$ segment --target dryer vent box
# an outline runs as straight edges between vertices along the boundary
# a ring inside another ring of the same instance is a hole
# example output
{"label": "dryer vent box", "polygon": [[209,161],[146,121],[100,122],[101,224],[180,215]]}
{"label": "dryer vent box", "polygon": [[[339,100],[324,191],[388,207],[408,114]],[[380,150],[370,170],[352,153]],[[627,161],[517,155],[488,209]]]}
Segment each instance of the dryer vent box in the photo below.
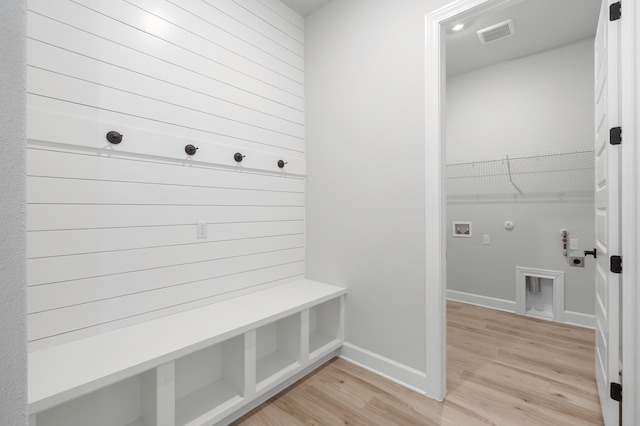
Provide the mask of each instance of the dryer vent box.
{"label": "dryer vent box", "polygon": [[569,265],[575,267],[579,267],[584,268],[584,257],[571,257],[570,255],[569,260]]}

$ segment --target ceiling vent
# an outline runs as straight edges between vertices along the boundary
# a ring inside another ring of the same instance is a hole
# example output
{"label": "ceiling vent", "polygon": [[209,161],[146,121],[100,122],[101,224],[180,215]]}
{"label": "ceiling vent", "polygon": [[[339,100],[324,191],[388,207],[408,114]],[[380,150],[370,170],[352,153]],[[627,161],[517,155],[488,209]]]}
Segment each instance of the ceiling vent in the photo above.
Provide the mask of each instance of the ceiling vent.
{"label": "ceiling vent", "polygon": [[502,39],[512,36],[515,32],[515,28],[512,19],[507,21],[503,22],[477,31],[478,36],[482,44],[487,44]]}

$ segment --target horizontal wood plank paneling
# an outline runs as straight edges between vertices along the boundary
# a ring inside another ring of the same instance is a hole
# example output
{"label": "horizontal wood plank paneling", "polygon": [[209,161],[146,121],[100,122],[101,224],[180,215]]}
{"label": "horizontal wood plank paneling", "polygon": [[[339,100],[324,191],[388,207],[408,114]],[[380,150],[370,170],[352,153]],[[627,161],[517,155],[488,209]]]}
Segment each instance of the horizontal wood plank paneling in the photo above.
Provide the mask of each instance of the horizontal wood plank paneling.
{"label": "horizontal wood plank paneling", "polygon": [[88,229],[101,229],[131,227],[168,226],[194,224],[200,221],[217,224],[226,223],[231,224],[236,223],[294,221],[302,220],[304,216],[304,207],[259,207],[249,206],[245,207],[173,206],[140,206],[82,205],[27,205],[29,231]]}
{"label": "horizontal wood plank paneling", "polygon": [[[201,139],[192,139],[185,135],[150,132],[117,120],[111,121],[100,117],[107,114],[98,114],[94,116],[74,116],[35,108],[30,110],[30,115],[33,119],[27,126],[27,135],[32,144],[48,146],[52,143],[63,144],[66,151],[76,147],[94,149],[93,153],[105,157],[118,157],[125,154],[148,157],[150,151],[157,157],[178,160],[184,165],[193,166],[210,165],[214,164],[226,166],[236,172],[274,172],[281,177],[293,177],[306,174],[306,166],[304,156],[299,153],[284,153],[277,148],[270,152],[217,143]],[[108,142],[105,135],[115,129],[125,136],[120,144],[113,145]],[[195,155],[188,155],[185,151],[186,144],[194,144],[197,148]],[[234,153],[243,153],[243,159],[241,163],[236,162]],[[281,169],[278,165],[279,160],[285,161],[286,167]],[[64,103],[61,107],[70,106],[78,107],[74,104]],[[44,98],[27,98],[31,100],[43,100]],[[74,129],[74,133],[68,134],[68,129]],[[49,100],[49,105],[55,101]]]}
{"label": "horizontal wood plank paneling", "polygon": [[[49,44],[52,53],[67,50],[79,56],[85,56],[104,63],[175,85],[183,86],[189,90],[204,93],[230,104],[236,103],[246,108],[253,109],[298,123],[303,122],[303,99],[283,92],[242,75],[237,80],[233,79],[230,71],[210,63],[197,56],[190,59],[200,66],[196,68],[184,66],[184,61],[190,58],[183,52],[174,52],[171,56],[166,52],[157,52],[165,55],[161,57],[139,50],[145,46],[132,45],[135,40],[125,40],[118,42],[107,38],[108,34],[98,33],[99,28],[92,28],[85,23],[79,22],[75,25],[62,25],[56,19],[33,12],[28,15],[29,26],[34,28],[30,32],[29,40],[38,43]],[[63,63],[56,66],[61,68]]]}
{"label": "horizontal wood plank paneling", "polygon": [[[265,35],[260,33],[253,28],[240,21],[233,19],[218,11],[215,8],[204,2],[194,2],[190,0],[168,0],[168,2],[183,9],[189,13],[194,14],[198,19],[235,37],[254,46],[256,48],[266,52],[299,69],[304,69],[304,56],[297,46],[292,48],[283,45]],[[299,29],[304,27],[304,18],[289,9],[278,0],[275,1],[284,9],[287,9],[294,15],[302,20],[302,25],[297,25]]]}
{"label": "horizontal wood plank paneling", "polygon": [[[110,86],[97,84],[37,68],[27,67],[27,84],[30,91],[34,91],[43,96],[54,99],[63,99],[74,104],[94,107],[99,106],[108,110],[116,110],[122,113],[134,116],[148,116],[152,114],[155,119],[168,123],[175,123],[185,127],[195,128],[199,126],[209,131],[225,136],[232,136],[237,139],[263,145],[277,145],[294,150],[302,147],[303,143],[302,137],[220,118],[208,111],[192,108],[191,104],[185,102],[184,106],[171,102],[164,102],[156,97],[146,97]],[[198,103],[194,100],[193,107]]]}
{"label": "horizontal wood plank paneling", "polygon": [[258,0],[232,0],[237,4],[244,8],[261,19],[269,23],[274,28],[300,43],[303,43],[304,39],[304,29],[286,19],[282,16],[266,6]]}
{"label": "horizontal wood plank paneling", "polygon": [[147,183],[100,181],[65,178],[28,177],[27,184],[31,188],[26,201],[32,204],[59,204],[138,205],[147,205],[170,206],[178,205],[199,206],[265,206],[304,207],[304,194],[284,192],[275,192],[198,187],[162,185]]}
{"label": "horizontal wood plank paneling", "polygon": [[[304,19],[276,0],[224,0],[191,2],[186,0],[30,0],[28,6],[28,147],[27,164],[28,338],[32,350],[188,309],[304,277],[305,258],[304,69]],[[120,145],[111,145],[104,139],[108,130],[118,130],[126,136]],[[197,239],[197,222],[207,223],[208,238]],[[192,158],[183,151],[189,142],[200,148]],[[241,164],[232,159],[235,151],[247,155]],[[278,159],[288,163],[284,169],[277,168]]]}
{"label": "horizontal wood plank paneling", "polygon": [[[188,29],[177,25],[173,23],[173,16],[169,19],[162,19],[155,14],[134,5],[128,0],[106,2],[102,0],[71,0],[77,4],[87,9],[87,13],[96,13],[107,19],[115,31],[121,26],[127,26],[140,32],[145,33],[166,43],[177,46],[194,54],[223,65],[236,72],[252,76],[270,85],[281,88],[287,92],[302,94],[302,74],[300,70],[290,70],[290,77],[275,70],[273,66],[264,66],[258,61],[247,58],[242,51],[235,51],[225,48],[214,42],[210,41],[203,35],[195,34]],[[197,20],[192,23],[197,25]]]}
{"label": "horizontal wood plank paneling", "polygon": [[301,39],[296,39],[294,34],[289,34],[283,29],[278,27],[258,14],[252,13],[252,11],[242,7],[234,0],[203,0],[207,5],[218,12],[226,15],[239,22],[252,31],[284,47],[301,56],[304,56],[304,41]]}
{"label": "horizontal wood plank paneling", "polygon": [[159,268],[164,268],[174,265],[196,265],[214,259],[237,257],[249,254],[303,247],[304,241],[304,235],[289,236],[215,242],[204,244],[199,244],[119,251],[34,259],[27,260],[31,273],[28,285],[32,286],[113,274],[122,274],[128,272]]}
{"label": "horizontal wood plank paneling", "polygon": [[[252,38],[242,39],[235,35],[219,28],[202,19],[194,19],[193,13],[184,8],[165,2],[160,2],[153,0],[124,0],[173,26],[193,35],[209,44],[217,46],[264,68],[270,69],[275,72],[299,83],[303,81],[304,62],[303,58],[288,51],[282,52],[283,57],[270,53],[267,49],[259,48],[251,43]],[[275,16],[272,11],[264,8],[261,12],[267,19],[282,20],[281,16]],[[264,39],[259,36],[253,39]],[[294,31],[301,32],[296,27]]]}
{"label": "horizontal wood plank paneling", "polygon": [[[184,163],[152,161],[146,158],[126,156],[110,153],[104,155],[96,155],[91,152],[74,150],[58,151],[46,146],[35,146],[32,142],[28,154],[27,172],[29,176],[70,178],[124,182],[151,183],[184,186],[270,191],[274,192],[305,193],[305,180],[298,177],[282,176],[270,174],[240,173],[236,170],[229,170],[207,167],[197,164],[189,164],[186,168]],[[61,150],[60,146],[55,148]]]}
{"label": "horizontal wood plank paneling", "polygon": [[30,314],[28,320],[28,330],[31,342],[44,338],[122,319],[138,316],[142,314],[208,299],[215,301],[214,297],[226,293],[237,292],[239,288],[256,287],[264,283],[287,277],[302,276],[304,272],[304,261],[294,263],[274,266],[269,268],[263,268],[253,271],[247,271],[240,274],[159,289],[149,292],[134,294],[120,298],[104,299],[98,302],[77,305],[45,312]]}
{"label": "horizontal wood plank paneling", "polygon": [[[273,81],[264,81],[264,74],[259,74],[256,66],[249,66],[245,69],[235,69],[230,65],[216,59],[207,54],[201,54],[187,46],[169,42],[148,32],[115,20],[90,9],[71,2],[40,0],[31,0],[29,6],[30,13],[43,15],[55,21],[54,28],[70,26],[111,42],[127,49],[134,50],[142,58],[148,57],[157,58],[168,63],[178,65],[222,82],[239,90],[249,91],[281,102],[285,104],[294,103],[299,110],[304,108],[304,92],[301,84],[288,79],[279,79],[280,85]],[[95,42],[95,38],[86,37],[86,42]],[[46,34],[42,34],[42,40],[47,41]],[[140,12],[139,18],[144,19],[145,15]],[[106,2],[116,4],[122,1]],[[151,21],[153,16],[147,15]]]}
{"label": "horizontal wood plank paneling", "polygon": [[[113,251],[195,244],[205,244],[201,242],[194,242],[193,237],[196,233],[196,224],[159,227],[151,226],[132,228],[120,228],[65,230],[50,230],[42,232],[27,232],[28,258],[32,259],[90,253],[99,253]],[[305,234],[304,219],[292,221],[270,222],[256,222],[221,224],[208,224],[208,236],[207,243],[214,242],[297,235]]]}
{"label": "horizontal wood plank paneling", "polygon": [[122,273],[66,281],[55,284],[38,285],[29,287],[29,313],[36,313],[111,298],[152,291],[163,288],[183,286],[195,282],[204,282],[216,278],[221,278],[276,266],[300,262],[304,257],[304,248],[292,248],[273,251],[265,251],[233,256],[227,256],[205,261],[163,266],[159,268],[152,268]]}
{"label": "horizontal wood plank paneling", "polygon": [[[132,95],[134,99],[141,97],[165,105],[188,111],[197,111],[208,115],[217,120],[218,125],[235,123],[235,124],[300,138],[304,136],[304,129],[302,123],[280,118],[268,112],[262,112],[253,107],[248,107],[220,99],[203,88],[188,88],[188,81],[179,81],[174,77],[171,82],[154,78],[138,72],[133,72],[121,66],[106,63],[62,49],[54,48],[49,44],[29,39],[28,46],[31,68],[39,70],[33,78],[44,79],[43,84],[46,84],[48,78],[62,78],[87,82],[96,90],[106,87]],[[40,94],[60,99],[60,91],[47,92],[38,89],[39,86],[31,85],[32,89]],[[76,99],[92,105],[98,105],[98,100],[86,97]],[[55,56],[50,54],[52,50],[56,52]],[[234,133],[231,127],[227,132]],[[101,76],[98,83],[96,76]],[[217,122],[211,122],[212,127]]]}
{"label": "horizontal wood plank paneling", "polygon": [[305,26],[304,17],[303,17],[280,1],[278,0],[258,0],[258,2],[272,10],[279,15],[284,19],[292,24],[299,29],[304,30]]}

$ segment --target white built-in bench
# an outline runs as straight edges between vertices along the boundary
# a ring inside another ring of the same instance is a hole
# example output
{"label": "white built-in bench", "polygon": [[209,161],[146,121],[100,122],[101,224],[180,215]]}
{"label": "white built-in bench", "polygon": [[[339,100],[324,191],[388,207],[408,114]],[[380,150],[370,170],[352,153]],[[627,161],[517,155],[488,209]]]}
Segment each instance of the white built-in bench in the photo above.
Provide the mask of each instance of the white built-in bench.
{"label": "white built-in bench", "polygon": [[342,345],[345,289],[308,280],[301,280],[176,314],[29,353],[28,382],[30,426],[171,426],[224,424],[252,408],[298,378],[330,359]]}

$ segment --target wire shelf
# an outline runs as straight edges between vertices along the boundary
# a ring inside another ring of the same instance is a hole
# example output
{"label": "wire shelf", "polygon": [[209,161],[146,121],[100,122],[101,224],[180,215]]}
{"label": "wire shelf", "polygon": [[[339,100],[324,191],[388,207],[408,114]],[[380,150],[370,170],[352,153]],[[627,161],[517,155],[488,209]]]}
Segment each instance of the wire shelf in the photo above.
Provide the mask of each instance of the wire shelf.
{"label": "wire shelf", "polygon": [[547,198],[562,199],[594,199],[594,148],[576,150],[534,153],[521,155],[508,155],[504,157],[448,164],[446,168],[447,201],[467,201],[471,200]]}

